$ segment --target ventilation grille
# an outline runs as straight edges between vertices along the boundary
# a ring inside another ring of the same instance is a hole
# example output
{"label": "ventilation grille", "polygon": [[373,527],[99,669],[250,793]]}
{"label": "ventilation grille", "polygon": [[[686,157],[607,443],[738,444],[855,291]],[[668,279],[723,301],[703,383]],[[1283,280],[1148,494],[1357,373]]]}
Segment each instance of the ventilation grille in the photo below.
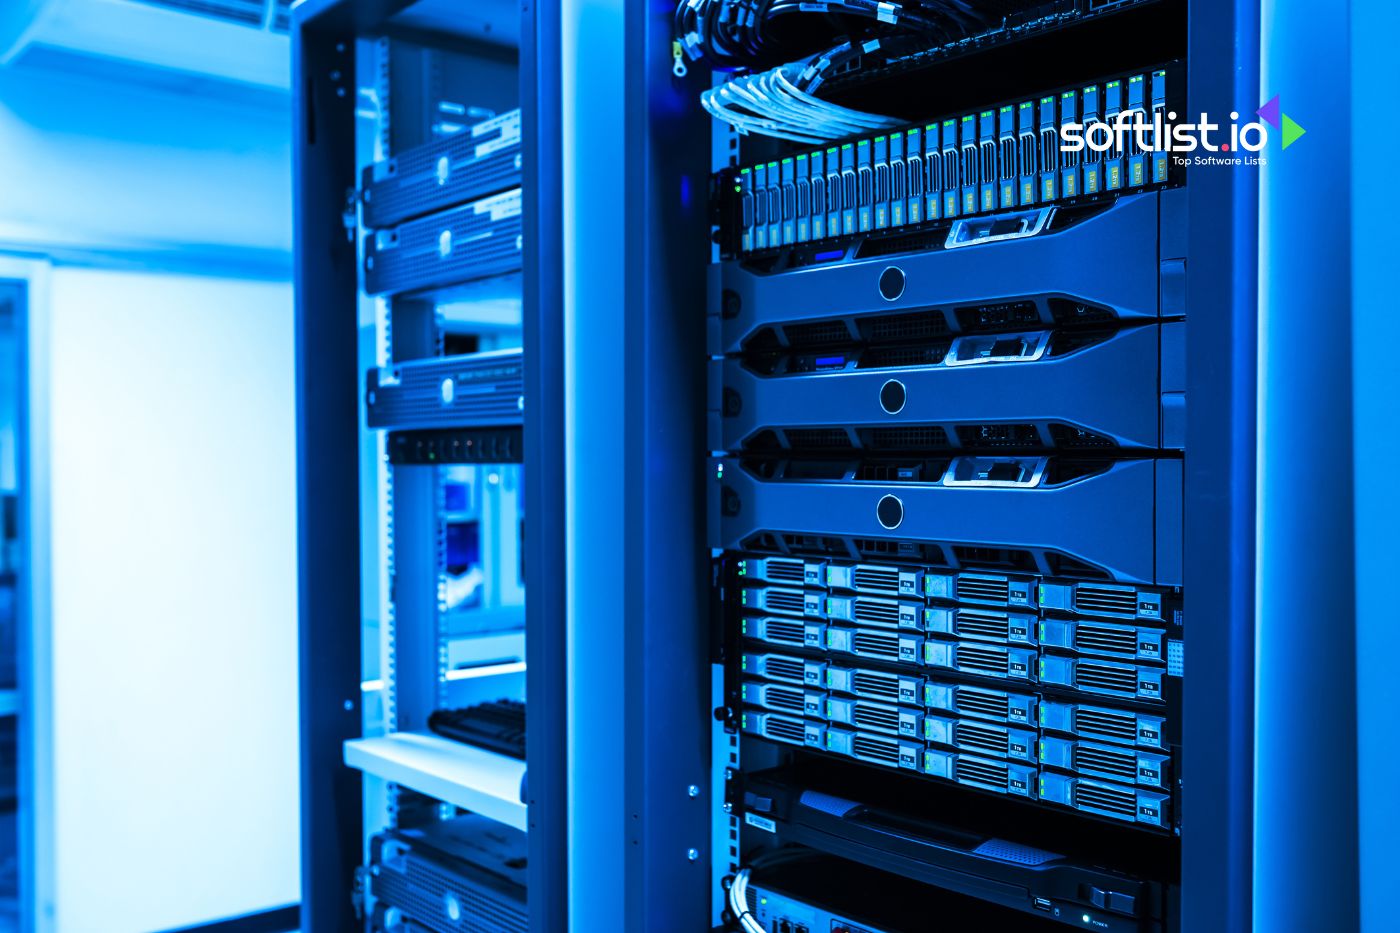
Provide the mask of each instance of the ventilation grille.
{"label": "ventilation grille", "polygon": [[1113,448],[1118,445],[1111,439],[1096,433],[1083,430],[1062,424],[1052,424],[1049,428],[1053,443],[1057,448],[1072,449],[1092,449]]}
{"label": "ventilation grille", "polygon": [[762,695],[764,704],[770,708],[800,714],[804,711],[804,699],[802,691],[775,685],[766,685]]}
{"label": "ventilation grille", "polygon": [[773,618],[763,620],[763,631],[765,640],[800,645],[804,644],[804,624],[800,622]]}
{"label": "ventilation grille", "polygon": [[990,691],[983,691],[975,688],[959,686],[956,693],[956,708],[959,713],[983,717],[1003,721],[1007,719],[1008,711],[1008,703],[1006,697]]}
{"label": "ventilation grille", "polygon": [[893,592],[898,592],[899,580],[899,571],[892,568],[885,568],[861,566],[854,569],[852,576],[852,581],[855,588],[863,590],[879,590]]}
{"label": "ventilation grille", "polygon": [[959,756],[955,765],[955,777],[959,782],[979,785],[999,790],[1005,790],[1008,779],[1008,768],[995,762]]}
{"label": "ventilation grille", "polygon": [[891,766],[898,766],[899,762],[898,744],[893,741],[882,739],[878,737],[858,734],[853,739],[852,747],[853,753],[857,758]]}
{"label": "ventilation grille", "polygon": [[963,565],[1006,568],[1007,569],[1034,572],[1037,566],[1034,558],[1030,552],[1018,549],[1004,549],[955,545],[952,550],[958,562]]}
{"label": "ventilation grille", "polygon": [[1023,300],[957,308],[956,317],[964,330],[973,331],[994,331],[1041,323],[1039,313],[1033,301]]}
{"label": "ventilation grille", "polygon": [[1062,858],[1057,854],[1012,842],[995,839],[990,839],[977,847],[974,852],[980,856],[1018,864],[1037,865]]}
{"label": "ventilation grille", "polygon": [[861,329],[870,341],[875,342],[909,341],[946,335],[950,331],[942,312],[930,311],[881,317],[862,323]]}
{"label": "ventilation grille", "polygon": [[844,449],[852,447],[851,439],[845,430],[837,428],[828,428],[824,429],[789,429],[784,431],[789,447],[795,449]]}
{"label": "ventilation grille", "polygon": [[1077,664],[1075,685],[1083,689],[1098,690],[1135,695],[1137,687],[1136,668],[1122,667],[1085,661],[1081,661]]}
{"label": "ventilation grille", "polygon": [[805,581],[805,569],[802,561],[777,558],[769,558],[764,563],[764,577],[768,580],[776,582],[787,582],[801,584]]}
{"label": "ventilation grille", "polygon": [[872,624],[888,626],[897,626],[899,621],[899,606],[895,603],[862,598],[855,601],[854,616],[857,621]]}
{"label": "ventilation grille", "polygon": [[1075,603],[1077,609],[1088,613],[1101,612],[1135,616],[1137,609],[1137,595],[1135,590],[1096,585],[1081,585],[1076,588]]}
{"label": "ventilation grille", "polygon": [[852,691],[859,696],[881,699],[897,702],[899,698],[898,678],[894,675],[875,672],[856,672],[852,678]]}
{"label": "ventilation grille", "polygon": [[1132,820],[1136,819],[1136,795],[1127,789],[1121,789],[1079,782],[1074,791],[1075,806]]}
{"label": "ventilation grille", "polygon": [[1004,614],[995,613],[972,609],[961,609],[957,611],[956,630],[958,635],[968,637],[1002,640],[1008,639],[1008,621]]}
{"label": "ventilation grille", "polygon": [[799,660],[775,656],[770,656],[765,660],[763,673],[768,676],[802,683],[804,675],[804,663]]}
{"label": "ventilation grille", "polygon": [[378,896],[400,905],[411,916],[432,917],[442,915],[442,906],[450,896],[460,905],[464,917],[472,918],[473,924],[463,930],[490,930],[502,933],[524,933],[529,928],[523,904],[510,902],[508,893],[494,894],[469,886],[444,867],[416,853],[409,853],[403,874],[390,870],[381,871],[373,881]]}
{"label": "ventilation grille", "polygon": [[956,594],[959,599],[1006,604],[1009,596],[1009,583],[1004,579],[962,575],[957,579]]}
{"label": "ventilation grille", "polygon": [[851,335],[846,325],[841,320],[788,325],[783,328],[790,346],[827,345],[851,342]]}
{"label": "ventilation grille", "polygon": [[798,744],[804,744],[805,736],[805,729],[802,722],[774,716],[770,716],[765,719],[763,733],[767,738]]}
{"label": "ventilation grille", "polygon": [[764,590],[763,605],[770,610],[801,615],[804,611],[805,602],[803,593],[799,591],[776,589]]}
{"label": "ventilation grille", "polygon": [[857,704],[854,710],[853,723],[860,728],[872,729],[877,731],[899,733],[899,714],[897,710],[868,704]]}
{"label": "ventilation grille", "polygon": [[1136,629],[1130,627],[1114,626],[1092,623],[1080,623],[1077,628],[1075,642],[1079,650],[1135,655],[1137,648]]}
{"label": "ventilation grille", "polygon": [[814,535],[783,534],[782,539],[783,545],[790,553],[807,554],[818,556],[825,556],[831,553],[839,553],[844,551],[844,543],[838,538]]}
{"label": "ventilation grille", "polygon": [[877,428],[869,431],[866,446],[873,449],[890,450],[908,450],[945,449],[950,445],[946,431],[941,426],[911,426],[904,427]]}
{"label": "ventilation grille", "polygon": [[989,752],[998,756],[1007,754],[1007,736],[1005,730],[986,725],[967,722],[959,722],[955,730],[956,742],[959,748]]}
{"label": "ventilation grille", "polygon": [[1075,769],[1083,773],[1092,772],[1131,783],[1136,779],[1137,767],[1136,758],[1130,753],[1122,751],[1086,747],[1081,745],[1076,748],[1074,754]]}
{"label": "ventilation grille", "polygon": [[1132,744],[1137,740],[1137,723],[1136,716],[1125,712],[1103,709],[1080,708],[1075,715],[1075,730],[1080,735],[1100,737]]}
{"label": "ventilation grille", "polygon": [[1102,323],[1117,320],[1116,314],[1108,309],[1062,298],[1049,298],[1048,303],[1053,320],[1058,324]]}
{"label": "ventilation grille", "polygon": [[1005,650],[990,646],[958,645],[956,657],[958,669],[976,673],[985,673],[994,676],[1005,676],[1008,668],[1007,654]]}
{"label": "ventilation grille", "polygon": [[950,346],[947,342],[913,347],[893,346],[872,348],[860,356],[858,368],[869,369],[926,366],[934,366],[943,363]]}
{"label": "ventilation grille", "polygon": [[852,645],[855,653],[864,656],[879,657],[894,660],[899,660],[899,640],[898,636],[891,634],[864,632],[857,632],[852,639]]}
{"label": "ventilation grille", "polygon": [[1041,447],[1042,443],[1038,430],[1033,424],[985,424],[958,426],[957,433],[961,444],[964,448],[981,449],[991,449],[1012,448],[1019,449]]}

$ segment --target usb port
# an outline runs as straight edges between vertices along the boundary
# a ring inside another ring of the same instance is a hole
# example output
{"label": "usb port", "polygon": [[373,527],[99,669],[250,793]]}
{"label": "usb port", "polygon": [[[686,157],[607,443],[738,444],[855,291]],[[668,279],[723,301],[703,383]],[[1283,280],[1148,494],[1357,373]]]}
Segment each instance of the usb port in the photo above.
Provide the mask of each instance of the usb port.
{"label": "usb port", "polygon": [[1051,912],[1052,906],[1050,900],[1042,897],[1035,897],[1033,901],[1033,905],[1035,909],[1047,912]]}
{"label": "usb port", "polygon": [[791,933],[792,929],[791,923],[788,920],[785,919],[779,920],[776,929],[778,933]]}

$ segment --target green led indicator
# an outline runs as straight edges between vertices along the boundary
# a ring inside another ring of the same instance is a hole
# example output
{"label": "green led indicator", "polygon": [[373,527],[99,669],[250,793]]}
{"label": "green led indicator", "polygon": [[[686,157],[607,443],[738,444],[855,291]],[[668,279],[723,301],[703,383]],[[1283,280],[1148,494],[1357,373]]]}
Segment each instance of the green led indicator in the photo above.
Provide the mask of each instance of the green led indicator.
{"label": "green led indicator", "polygon": [[1143,76],[1138,75],[1130,78],[1130,83],[1139,83],[1143,81]]}
{"label": "green led indicator", "polygon": [[741,174],[745,174],[746,175],[751,173],[751,169],[749,168],[744,168],[741,170]]}
{"label": "green led indicator", "polygon": [[1111,88],[1115,88],[1121,86],[1121,82],[1117,80],[1110,82],[1105,87]]}
{"label": "green led indicator", "polygon": [[793,161],[791,157],[787,158],[782,159],[782,164],[789,164]]}
{"label": "green led indicator", "polygon": [[1027,101],[1020,104],[1020,109],[1028,109],[1034,106],[1034,101]]}
{"label": "green led indicator", "polygon": [[920,132],[916,129],[911,129],[906,132],[905,136],[911,137],[916,136]]}
{"label": "green led indicator", "polygon": [[943,122],[943,126],[946,128],[955,126],[955,120],[951,119],[948,119]]}
{"label": "green led indicator", "polygon": [[887,140],[887,136],[882,135],[875,138],[875,142],[884,142]]}
{"label": "green led indicator", "polygon": [[993,111],[989,110],[981,113],[980,116],[983,118],[991,117],[993,115]]}
{"label": "green led indicator", "polygon": [[834,154],[838,151],[835,147],[831,147],[826,150],[827,154]]}
{"label": "green led indicator", "polygon": [[965,123],[975,121],[975,114],[968,114],[963,117],[961,121]]}
{"label": "green led indicator", "polygon": [[852,144],[847,143],[842,145],[842,150],[847,150],[852,148]]}
{"label": "green led indicator", "polygon": [[937,124],[928,124],[925,129],[929,131],[935,131],[937,128]]}
{"label": "green led indicator", "polygon": [[1007,113],[1011,112],[1012,108],[1008,105],[1009,106],[1003,106],[1000,110],[1001,113]]}

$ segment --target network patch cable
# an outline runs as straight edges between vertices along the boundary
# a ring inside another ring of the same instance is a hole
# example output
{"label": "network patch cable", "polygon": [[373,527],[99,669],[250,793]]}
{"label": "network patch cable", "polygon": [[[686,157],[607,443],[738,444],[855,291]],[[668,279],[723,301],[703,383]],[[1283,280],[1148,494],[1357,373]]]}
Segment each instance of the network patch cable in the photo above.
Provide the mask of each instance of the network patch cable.
{"label": "network patch cable", "polygon": [[[1146,148],[1133,125],[1164,126],[1171,101],[1179,94],[1179,70],[1161,67],[980,109],[723,172],[717,180],[723,218],[721,242],[738,255],[850,236],[913,228],[930,222],[1061,203],[1086,195],[1145,189],[1173,182],[1168,151]],[[1062,146],[1062,128],[1073,124],[1095,145],[1111,140],[1106,151]]]}

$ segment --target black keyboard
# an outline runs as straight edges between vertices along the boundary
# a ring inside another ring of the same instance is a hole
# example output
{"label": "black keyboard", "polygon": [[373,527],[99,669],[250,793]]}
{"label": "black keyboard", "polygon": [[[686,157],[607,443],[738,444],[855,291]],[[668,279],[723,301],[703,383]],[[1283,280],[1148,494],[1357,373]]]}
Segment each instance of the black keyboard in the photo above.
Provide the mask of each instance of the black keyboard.
{"label": "black keyboard", "polygon": [[498,700],[461,708],[437,710],[430,715],[428,725],[433,732],[448,738],[521,760],[525,760],[525,703],[513,700]]}

